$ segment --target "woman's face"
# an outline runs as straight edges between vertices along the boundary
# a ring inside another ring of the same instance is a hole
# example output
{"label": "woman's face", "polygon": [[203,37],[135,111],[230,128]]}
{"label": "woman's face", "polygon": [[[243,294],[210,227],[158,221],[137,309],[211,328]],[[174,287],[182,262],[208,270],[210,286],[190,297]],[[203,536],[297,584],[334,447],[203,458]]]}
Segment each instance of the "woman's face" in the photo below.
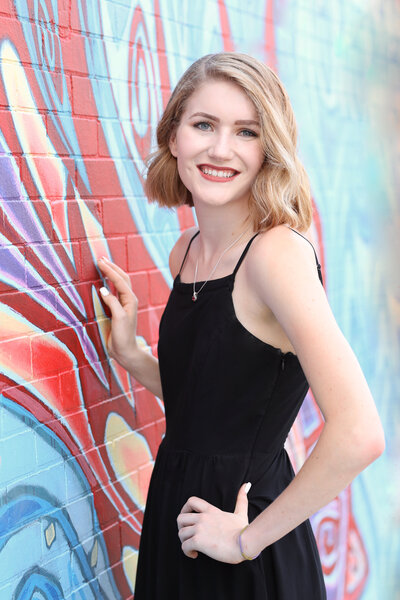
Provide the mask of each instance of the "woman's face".
{"label": "woman's face", "polygon": [[220,206],[232,202],[247,202],[250,195],[252,185],[262,165],[264,157],[261,146],[259,120],[254,105],[240,87],[230,82],[219,80],[207,80],[189,98],[176,131],[170,141],[170,151],[177,159],[178,172],[182,181],[192,195],[195,206],[201,203]]}

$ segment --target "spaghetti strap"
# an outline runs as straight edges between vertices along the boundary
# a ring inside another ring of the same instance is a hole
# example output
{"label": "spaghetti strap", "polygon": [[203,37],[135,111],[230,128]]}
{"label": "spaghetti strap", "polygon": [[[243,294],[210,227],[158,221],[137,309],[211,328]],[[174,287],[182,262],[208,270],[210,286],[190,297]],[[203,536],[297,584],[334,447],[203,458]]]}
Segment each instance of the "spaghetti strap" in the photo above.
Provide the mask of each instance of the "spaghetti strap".
{"label": "spaghetti strap", "polygon": [[251,244],[255,238],[259,233],[258,231],[248,242],[241,255],[238,261],[232,274],[232,277],[234,281],[237,272],[247,253],[249,249]]}
{"label": "spaghetti strap", "polygon": [[191,245],[194,239],[200,232],[200,230],[198,230],[192,237],[190,240],[188,245],[184,256],[178,274],[180,274],[186,259]]}
{"label": "spaghetti strap", "polygon": [[308,238],[303,235],[296,230],[290,227],[288,228],[292,230],[292,231],[296,233],[307,241],[311,246],[314,252],[317,268],[318,272],[318,276],[320,280],[321,284],[323,284],[323,280],[322,275],[321,268],[316,251],[313,245]]}

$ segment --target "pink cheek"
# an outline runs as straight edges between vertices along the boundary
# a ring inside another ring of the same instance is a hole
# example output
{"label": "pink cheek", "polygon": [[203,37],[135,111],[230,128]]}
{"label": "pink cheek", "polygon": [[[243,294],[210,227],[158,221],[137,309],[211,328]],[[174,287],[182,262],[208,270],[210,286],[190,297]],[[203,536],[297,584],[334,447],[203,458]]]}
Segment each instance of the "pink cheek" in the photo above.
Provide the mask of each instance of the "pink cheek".
{"label": "pink cheek", "polygon": [[178,173],[180,178],[182,182],[189,191],[191,191],[191,187],[192,173],[188,172],[186,167],[179,163],[179,159],[178,161]]}

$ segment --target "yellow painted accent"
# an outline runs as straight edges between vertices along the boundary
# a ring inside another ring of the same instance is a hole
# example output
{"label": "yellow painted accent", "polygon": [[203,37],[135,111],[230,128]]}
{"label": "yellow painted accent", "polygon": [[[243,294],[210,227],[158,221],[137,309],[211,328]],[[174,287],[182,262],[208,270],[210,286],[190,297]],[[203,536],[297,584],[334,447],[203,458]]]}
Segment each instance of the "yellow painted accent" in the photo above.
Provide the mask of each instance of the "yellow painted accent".
{"label": "yellow painted accent", "polygon": [[106,239],[101,225],[86,205],[85,201],[81,199],[78,189],[74,188],[76,201],[79,208],[82,220],[86,233],[92,255],[94,261],[97,261],[100,257],[105,256],[111,259],[111,257]]}
{"label": "yellow painted accent", "polygon": [[137,340],[138,346],[142,348],[144,350],[149,353],[151,353],[151,348],[143,336],[137,336]]}
{"label": "yellow painted accent", "polygon": [[153,466],[153,461],[151,453],[146,440],[143,436],[132,430],[123,418],[119,415],[115,413],[110,413],[107,419],[105,434],[105,438],[106,446],[109,458],[115,473],[119,481],[129,495],[140,509],[144,510],[150,478]]}
{"label": "yellow painted accent", "polygon": [[138,551],[133,548],[129,546],[124,546],[122,553],[122,561],[124,572],[131,590],[133,594],[134,592],[136,577],[138,557]]}
{"label": "yellow painted accent", "polygon": [[96,538],[95,540],[91,551],[90,562],[92,567],[94,567],[97,565],[98,555],[98,542]]}
{"label": "yellow painted accent", "polygon": [[54,523],[52,521],[48,526],[45,531],[45,536],[47,547],[50,548],[55,539],[56,535]]}
{"label": "yellow painted accent", "polygon": [[100,334],[104,348],[106,348],[106,341],[108,337],[111,327],[111,321],[106,315],[98,295],[96,288],[93,285],[92,290],[92,296],[95,315]]}
{"label": "yellow painted accent", "polygon": [[5,341],[19,337],[24,338],[35,335],[42,331],[34,326],[28,321],[22,317],[18,313],[2,304],[0,304],[0,312],[2,325],[0,329],[0,341]]}

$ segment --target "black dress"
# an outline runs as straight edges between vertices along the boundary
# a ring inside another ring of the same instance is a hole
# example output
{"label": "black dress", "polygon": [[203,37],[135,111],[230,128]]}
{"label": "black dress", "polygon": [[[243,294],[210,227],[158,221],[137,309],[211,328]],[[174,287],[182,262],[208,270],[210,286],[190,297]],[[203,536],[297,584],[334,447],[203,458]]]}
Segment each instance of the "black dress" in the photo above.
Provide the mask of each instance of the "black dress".
{"label": "black dress", "polygon": [[[177,517],[189,496],[198,496],[225,511],[234,511],[238,490],[245,481],[253,483],[248,496],[250,522],[286,488],[294,474],[284,443],[309,387],[296,355],[278,349],[252,335],[236,318],[232,297],[235,276],[255,236],[248,243],[231,275],[207,282],[196,302],[192,301],[193,284],[181,282],[178,273],[160,323],[158,351],[166,418],[166,433],[159,448],[149,488],[139,551],[135,595],[136,600],[324,600],[326,595],[319,554],[309,520],[265,549],[257,559],[233,565],[216,561],[201,553],[194,560],[185,556],[178,536]],[[190,242],[182,264],[182,268],[194,236]],[[317,255],[318,273],[322,281]]]}

